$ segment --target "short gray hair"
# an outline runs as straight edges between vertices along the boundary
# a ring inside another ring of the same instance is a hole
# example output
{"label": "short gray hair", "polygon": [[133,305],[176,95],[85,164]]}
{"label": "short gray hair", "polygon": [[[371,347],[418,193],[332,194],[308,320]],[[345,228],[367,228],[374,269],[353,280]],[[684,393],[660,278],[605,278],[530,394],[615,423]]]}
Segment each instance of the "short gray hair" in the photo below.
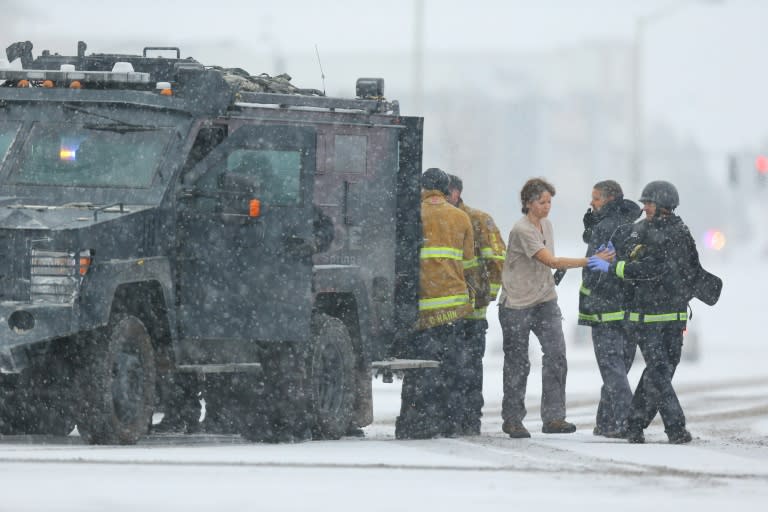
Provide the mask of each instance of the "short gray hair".
{"label": "short gray hair", "polygon": [[619,183],[613,180],[604,180],[595,184],[593,188],[599,191],[603,199],[623,199],[623,191]]}

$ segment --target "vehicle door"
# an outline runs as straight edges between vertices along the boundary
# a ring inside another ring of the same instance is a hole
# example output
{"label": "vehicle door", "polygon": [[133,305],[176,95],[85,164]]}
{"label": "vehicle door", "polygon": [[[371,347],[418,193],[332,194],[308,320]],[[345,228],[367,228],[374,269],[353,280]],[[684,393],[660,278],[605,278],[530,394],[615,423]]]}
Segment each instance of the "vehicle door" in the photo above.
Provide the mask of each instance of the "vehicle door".
{"label": "vehicle door", "polygon": [[245,125],[238,128],[185,176],[178,200],[178,267],[179,334],[182,339],[278,341],[307,339],[310,327],[313,230],[313,212],[312,198],[315,167],[316,134],[312,128],[262,125]]}

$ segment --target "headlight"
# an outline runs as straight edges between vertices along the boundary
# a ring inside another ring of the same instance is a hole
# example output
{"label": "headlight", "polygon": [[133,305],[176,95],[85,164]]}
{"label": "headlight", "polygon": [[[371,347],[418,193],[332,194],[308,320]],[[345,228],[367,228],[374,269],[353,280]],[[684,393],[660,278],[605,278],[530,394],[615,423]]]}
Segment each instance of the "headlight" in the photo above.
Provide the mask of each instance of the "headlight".
{"label": "headlight", "polygon": [[32,302],[61,303],[72,303],[77,295],[83,278],[89,269],[92,259],[92,253],[89,249],[77,253],[35,250],[31,252],[31,286],[30,293]]}

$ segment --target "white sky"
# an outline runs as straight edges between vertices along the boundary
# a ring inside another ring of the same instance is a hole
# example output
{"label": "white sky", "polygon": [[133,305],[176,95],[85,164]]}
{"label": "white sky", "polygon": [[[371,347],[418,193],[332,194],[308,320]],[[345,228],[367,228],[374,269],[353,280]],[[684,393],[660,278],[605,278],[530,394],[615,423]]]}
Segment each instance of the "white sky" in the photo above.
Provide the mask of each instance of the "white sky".
{"label": "white sky", "polygon": [[[765,54],[765,30],[768,25],[768,2],[758,0],[460,0],[425,0],[425,58],[438,51],[481,50],[536,51],[573,46],[589,41],[632,42],[636,18],[662,10],[668,13],[647,27],[644,47],[645,85],[643,100],[648,120],[663,119],[684,136],[691,136],[718,155],[768,140],[763,114],[768,106],[764,91],[768,78]],[[194,0],[161,2],[142,0],[126,2],[84,0],[77,2],[0,0],[0,33],[13,40],[32,40],[37,51],[45,47],[62,53],[74,51],[76,40],[87,40],[90,51],[127,50],[110,47],[111,41],[137,41],[137,45],[172,44],[183,48],[209,41],[226,54],[226,48],[308,55],[314,60],[316,44],[329,69],[335,54],[389,51],[403,52],[403,76],[384,78],[408,83],[410,66],[408,56],[412,46],[414,1],[404,0],[370,3],[348,0],[326,2],[295,0],[288,2],[221,0],[215,2]],[[240,65],[255,74],[264,71],[225,61],[227,56],[211,54],[223,61],[205,64]],[[472,73],[472,62],[457,61],[457,73]],[[300,86],[315,87],[319,85],[296,81]]]}

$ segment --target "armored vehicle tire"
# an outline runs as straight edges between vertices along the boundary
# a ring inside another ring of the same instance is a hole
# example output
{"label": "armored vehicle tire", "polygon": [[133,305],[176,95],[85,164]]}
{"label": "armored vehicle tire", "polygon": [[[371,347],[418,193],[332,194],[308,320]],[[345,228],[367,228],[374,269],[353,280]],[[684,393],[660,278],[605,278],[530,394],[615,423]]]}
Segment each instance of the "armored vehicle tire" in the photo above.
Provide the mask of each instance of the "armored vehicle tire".
{"label": "armored vehicle tire", "polygon": [[78,423],[78,430],[87,442],[93,444],[134,444],[142,435],[146,434],[151,421],[155,400],[156,372],[153,348],[151,338],[143,322],[131,314],[120,314],[114,316],[107,327],[94,333],[85,348],[85,366],[82,372],[81,397],[84,403]]}
{"label": "armored vehicle tire", "polygon": [[314,420],[312,430],[314,439],[337,439],[343,436],[347,430],[353,417],[355,394],[355,354],[350,334],[346,326],[340,319],[324,314],[317,314],[313,319],[312,338],[307,355],[307,364],[310,387],[310,397]]}

